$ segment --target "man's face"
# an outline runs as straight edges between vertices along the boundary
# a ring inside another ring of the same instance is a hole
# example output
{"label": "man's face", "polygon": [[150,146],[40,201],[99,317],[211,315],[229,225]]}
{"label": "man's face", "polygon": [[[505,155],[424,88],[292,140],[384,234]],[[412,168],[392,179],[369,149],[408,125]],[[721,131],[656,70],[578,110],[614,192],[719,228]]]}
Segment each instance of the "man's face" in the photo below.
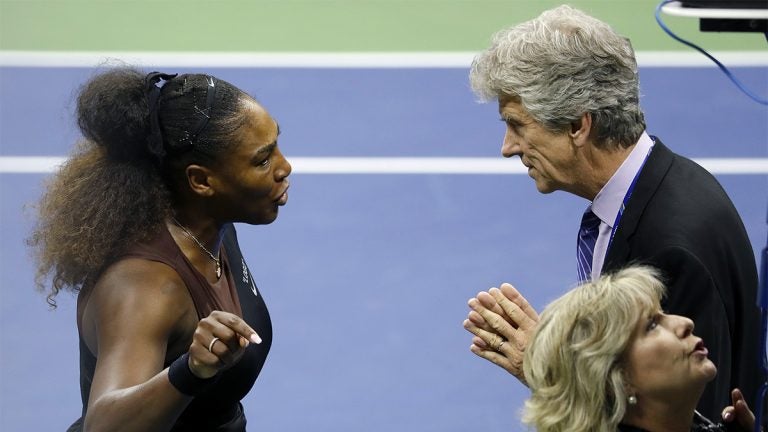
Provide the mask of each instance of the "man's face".
{"label": "man's face", "polygon": [[550,193],[557,190],[564,190],[569,191],[570,187],[578,177],[575,160],[576,156],[576,150],[567,131],[556,133],[550,132],[530,116],[517,98],[509,97],[501,97],[499,101],[499,112],[502,120],[507,125],[501,152],[504,157],[520,156],[522,162],[528,169],[529,176],[534,179],[538,191],[542,193]]}

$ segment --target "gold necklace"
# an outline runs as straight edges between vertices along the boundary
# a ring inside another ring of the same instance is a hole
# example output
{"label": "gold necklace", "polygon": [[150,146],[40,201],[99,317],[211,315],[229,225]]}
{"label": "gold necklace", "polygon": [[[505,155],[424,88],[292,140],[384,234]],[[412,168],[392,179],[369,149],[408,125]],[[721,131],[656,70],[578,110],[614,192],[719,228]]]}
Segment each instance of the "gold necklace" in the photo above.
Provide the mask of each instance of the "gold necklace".
{"label": "gold necklace", "polygon": [[190,238],[215,262],[216,266],[216,274],[217,278],[220,278],[222,272],[220,259],[213,255],[193,234],[174,217],[172,215],[172,219],[177,226],[182,229],[185,234]]}

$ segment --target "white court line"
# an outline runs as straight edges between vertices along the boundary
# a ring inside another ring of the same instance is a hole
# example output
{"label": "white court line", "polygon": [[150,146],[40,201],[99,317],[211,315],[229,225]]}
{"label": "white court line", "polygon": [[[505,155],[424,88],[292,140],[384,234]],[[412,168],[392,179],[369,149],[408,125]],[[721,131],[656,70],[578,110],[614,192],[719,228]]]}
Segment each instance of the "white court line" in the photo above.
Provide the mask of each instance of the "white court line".
{"label": "white court line", "polygon": [[[94,67],[108,65],[129,65],[139,67],[220,67],[243,68],[262,67],[299,68],[469,68],[476,52],[265,52],[138,52],[132,51],[118,52],[52,51],[7,51],[0,51],[0,67]],[[717,67],[713,62],[700,53],[692,51],[639,51],[636,55],[639,67]],[[710,53],[725,65],[734,67],[751,66],[768,66],[768,51],[717,51]]]}
{"label": "white court line", "polygon": [[[526,168],[517,160],[506,160],[502,158],[443,157],[289,157],[295,174],[473,174],[477,175],[488,174],[527,174]],[[768,174],[768,158],[699,158],[694,160],[713,174],[749,174],[754,175]],[[54,172],[60,164],[64,162],[64,157],[46,157],[2,156],[0,160],[0,173],[25,173],[34,174]]]}

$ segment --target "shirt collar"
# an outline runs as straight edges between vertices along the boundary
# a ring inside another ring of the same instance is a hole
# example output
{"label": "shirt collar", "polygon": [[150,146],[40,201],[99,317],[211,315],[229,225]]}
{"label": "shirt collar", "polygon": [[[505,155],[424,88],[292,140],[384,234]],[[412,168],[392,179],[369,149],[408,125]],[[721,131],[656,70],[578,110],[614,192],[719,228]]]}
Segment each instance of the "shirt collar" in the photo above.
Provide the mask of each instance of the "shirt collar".
{"label": "shirt collar", "polygon": [[655,143],[645,131],[641,136],[631,152],[618,169],[600,191],[597,195],[592,203],[592,211],[600,218],[602,222],[613,228],[613,224],[629,188],[636,175],[641,168],[647,155]]}

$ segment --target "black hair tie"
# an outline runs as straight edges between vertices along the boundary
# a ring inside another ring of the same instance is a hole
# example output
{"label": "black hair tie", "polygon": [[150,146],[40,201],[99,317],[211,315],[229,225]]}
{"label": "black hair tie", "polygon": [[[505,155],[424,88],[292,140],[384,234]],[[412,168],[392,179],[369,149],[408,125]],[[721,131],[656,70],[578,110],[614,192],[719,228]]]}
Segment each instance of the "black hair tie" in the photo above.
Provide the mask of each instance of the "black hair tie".
{"label": "black hair tie", "polygon": [[158,72],[151,72],[145,76],[145,91],[147,98],[149,112],[150,134],[147,141],[147,149],[150,155],[154,156],[158,162],[162,161],[166,154],[163,136],[161,131],[158,111],[160,95],[162,87],[169,81],[178,75],[176,74],[166,74]]}

